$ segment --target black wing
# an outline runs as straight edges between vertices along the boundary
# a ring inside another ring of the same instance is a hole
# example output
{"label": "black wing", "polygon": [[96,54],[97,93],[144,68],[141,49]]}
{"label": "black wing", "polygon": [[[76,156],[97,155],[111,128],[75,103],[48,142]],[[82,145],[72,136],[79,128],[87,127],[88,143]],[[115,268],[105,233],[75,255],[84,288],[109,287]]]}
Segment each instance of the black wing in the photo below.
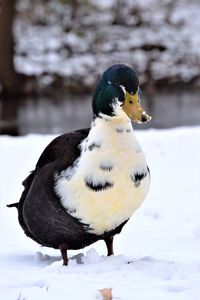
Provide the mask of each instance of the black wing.
{"label": "black wing", "polygon": [[73,132],[67,133],[57,137],[47,146],[41,155],[36,165],[36,168],[30,174],[23,182],[24,190],[18,203],[14,203],[6,206],[11,207],[16,207],[18,210],[18,218],[19,222],[25,233],[28,236],[37,242],[41,244],[41,241],[33,235],[27,227],[23,217],[23,205],[27,195],[29,191],[36,176],[41,169],[54,162],[56,164],[58,172],[72,165],[74,160],[80,155],[80,151],[79,146],[82,140],[88,137],[89,129],[80,129],[82,130],[77,130]]}

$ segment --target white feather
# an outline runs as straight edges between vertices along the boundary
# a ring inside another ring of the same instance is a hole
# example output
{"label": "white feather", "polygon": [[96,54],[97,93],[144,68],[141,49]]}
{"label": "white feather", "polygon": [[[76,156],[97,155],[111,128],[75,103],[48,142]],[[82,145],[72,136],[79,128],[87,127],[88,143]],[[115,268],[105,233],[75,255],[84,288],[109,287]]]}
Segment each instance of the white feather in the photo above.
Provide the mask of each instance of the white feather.
{"label": "white feather", "polygon": [[[81,156],[75,163],[72,168],[69,168],[56,177],[55,191],[60,198],[62,204],[74,217],[78,218],[84,223],[90,225],[90,231],[97,234],[101,234],[115,228],[126,220],[130,218],[133,213],[140,205],[143,201],[148,191],[150,178],[149,174],[143,178],[140,185],[136,188],[130,176],[136,171],[140,172],[147,169],[145,158],[133,132],[131,122],[125,113],[116,105],[117,116],[111,117],[101,114],[101,118],[97,118],[91,129],[87,138],[81,143]],[[110,188],[96,192],[88,188],[84,180],[89,180],[95,184],[101,184],[109,182],[114,185]],[[112,166],[112,169],[108,172],[99,167],[103,164]],[[101,147],[94,147],[90,152],[88,147],[93,144],[99,145]],[[120,133],[116,131],[116,127],[124,130]]]}

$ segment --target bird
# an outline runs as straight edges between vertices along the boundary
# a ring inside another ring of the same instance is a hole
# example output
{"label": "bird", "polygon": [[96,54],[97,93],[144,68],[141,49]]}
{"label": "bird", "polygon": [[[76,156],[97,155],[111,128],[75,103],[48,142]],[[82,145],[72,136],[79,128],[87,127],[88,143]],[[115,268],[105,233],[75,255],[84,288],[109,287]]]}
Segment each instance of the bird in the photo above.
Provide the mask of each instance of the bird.
{"label": "bird", "polygon": [[138,75],[134,69],[124,64],[116,64],[109,67],[102,75],[96,87],[92,100],[93,117],[90,128],[77,130],[57,136],[44,150],[39,158],[35,168],[22,183],[24,187],[20,201],[6,206],[11,207],[16,207],[18,211],[18,220],[25,234],[33,240],[43,246],[59,249],[62,257],[63,265],[68,265],[68,250],[75,250],[84,248],[100,240],[105,242],[108,256],[114,255],[113,244],[114,236],[120,233],[123,227],[143,201],[148,193],[150,185],[150,173],[143,150],[137,140],[133,129],[132,122],[143,123],[150,121],[152,117],[146,113],[140,104],[141,94]]}

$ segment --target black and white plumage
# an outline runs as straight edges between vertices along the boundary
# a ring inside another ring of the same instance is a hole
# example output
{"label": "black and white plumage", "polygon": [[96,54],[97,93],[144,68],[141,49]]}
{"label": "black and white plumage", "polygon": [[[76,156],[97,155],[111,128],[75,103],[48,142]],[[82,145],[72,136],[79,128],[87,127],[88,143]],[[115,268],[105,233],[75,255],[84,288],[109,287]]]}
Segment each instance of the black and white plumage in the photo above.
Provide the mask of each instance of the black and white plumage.
{"label": "black and white plumage", "polygon": [[[80,249],[102,239],[107,243],[108,255],[113,255],[113,236],[119,232],[134,212],[141,205],[148,191],[150,176],[144,155],[134,135],[130,119],[140,122],[149,120],[149,116],[141,109],[137,110],[139,103],[137,96],[139,82],[136,73],[128,67],[123,65],[115,65],[106,71],[97,87],[93,100],[93,108],[95,116],[90,129],[79,130],[59,136],[48,145],[40,157],[33,172],[23,181],[24,189],[19,203],[8,205],[9,207],[16,206],[18,210],[18,216],[19,222],[27,236],[31,238],[39,244],[61,250],[64,265],[67,265],[67,249]],[[125,85],[128,78],[128,86]]]}

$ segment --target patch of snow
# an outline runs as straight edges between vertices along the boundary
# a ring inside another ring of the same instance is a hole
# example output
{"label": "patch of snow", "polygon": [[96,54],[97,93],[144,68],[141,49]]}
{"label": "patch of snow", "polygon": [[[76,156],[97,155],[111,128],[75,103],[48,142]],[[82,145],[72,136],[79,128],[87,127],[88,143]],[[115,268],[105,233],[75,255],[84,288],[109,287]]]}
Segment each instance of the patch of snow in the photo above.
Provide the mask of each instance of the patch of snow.
{"label": "patch of snow", "polygon": [[128,300],[158,299],[167,300],[183,300],[200,299],[200,263],[199,252],[200,242],[199,197],[200,193],[199,176],[200,158],[199,154],[200,144],[200,127],[168,129],[166,130],[157,130],[153,129],[136,132],[137,137],[145,153],[151,172],[151,190],[143,204],[125,226],[120,235],[116,236],[114,242],[115,256],[106,257],[106,248],[102,240],[82,250],[74,251],[69,251],[69,267],[64,267],[58,250],[41,247],[25,236],[18,223],[16,209],[7,209],[6,204],[18,201],[22,190],[21,182],[34,167],[39,156],[44,148],[55,136],[37,135],[31,135],[16,138],[5,136],[0,137],[1,148],[0,153],[0,192],[1,196],[0,209],[0,238],[1,242],[0,253],[0,293],[1,299],[8,300],[24,299],[35,300],[65,300],[94,300],[100,297],[99,291],[105,288],[112,289],[113,299]]}

